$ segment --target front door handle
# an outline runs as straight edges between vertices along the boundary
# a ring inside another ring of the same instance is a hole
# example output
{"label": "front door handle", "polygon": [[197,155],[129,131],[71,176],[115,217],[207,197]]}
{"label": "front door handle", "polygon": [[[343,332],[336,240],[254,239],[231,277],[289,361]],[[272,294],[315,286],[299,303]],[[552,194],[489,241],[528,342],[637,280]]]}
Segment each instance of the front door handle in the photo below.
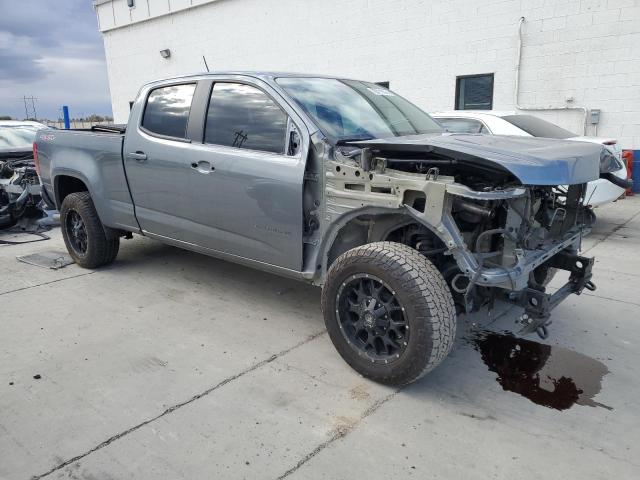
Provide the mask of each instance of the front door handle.
{"label": "front door handle", "polygon": [[208,161],[197,161],[199,162],[195,162],[191,163],[191,168],[195,170],[199,173],[206,174],[208,174],[215,170],[215,166],[214,168]]}
{"label": "front door handle", "polygon": [[144,152],[138,151],[134,152],[131,152],[127,154],[127,158],[134,159],[139,162],[143,162],[147,160],[147,156]]}

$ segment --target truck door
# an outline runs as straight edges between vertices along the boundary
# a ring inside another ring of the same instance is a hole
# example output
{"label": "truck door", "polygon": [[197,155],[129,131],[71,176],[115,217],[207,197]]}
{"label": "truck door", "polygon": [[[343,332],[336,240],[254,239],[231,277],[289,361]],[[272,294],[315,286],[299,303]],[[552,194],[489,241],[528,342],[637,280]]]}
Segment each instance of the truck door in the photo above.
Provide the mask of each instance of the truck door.
{"label": "truck door", "polygon": [[187,241],[215,250],[299,271],[302,265],[303,195],[304,159],[299,151],[289,148],[293,124],[286,112],[267,91],[252,84],[234,81],[216,81],[205,101],[206,117],[201,141],[191,143],[188,190],[190,202],[188,217],[192,226],[188,233]]}
{"label": "truck door", "polygon": [[[126,133],[123,154],[127,178],[134,202],[137,219],[143,231],[175,239],[181,239],[185,237],[188,226],[184,220],[188,214],[193,201],[186,188],[193,173],[188,156],[190,144],[188,125],[192,101],[196,88],[196,82],[161,86],[151,90],[142,105],[133,107],[141,109],[139,125],[129,125]],[[135,118],[135,110],[131,113]]]}

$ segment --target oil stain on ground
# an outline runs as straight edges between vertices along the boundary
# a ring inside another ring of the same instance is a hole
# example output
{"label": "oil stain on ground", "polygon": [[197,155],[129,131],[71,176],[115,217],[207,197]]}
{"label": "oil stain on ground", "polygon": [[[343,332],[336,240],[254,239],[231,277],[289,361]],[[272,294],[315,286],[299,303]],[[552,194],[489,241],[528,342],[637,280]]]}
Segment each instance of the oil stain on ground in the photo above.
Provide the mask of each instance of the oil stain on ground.
{"label": "oil stain on ground", "polygon": [[609,372],[603,363],[580,353],[567,349],[518,338],[510,334],[502,334],[494,332],[481,332],[471,339],[472,343],[489,370],[497,374],[497,380],[504,390],[520,394],[534,403],[558,410],[566,410],[575,404],[613,409],[592,399],[600,392],[603,377]]}

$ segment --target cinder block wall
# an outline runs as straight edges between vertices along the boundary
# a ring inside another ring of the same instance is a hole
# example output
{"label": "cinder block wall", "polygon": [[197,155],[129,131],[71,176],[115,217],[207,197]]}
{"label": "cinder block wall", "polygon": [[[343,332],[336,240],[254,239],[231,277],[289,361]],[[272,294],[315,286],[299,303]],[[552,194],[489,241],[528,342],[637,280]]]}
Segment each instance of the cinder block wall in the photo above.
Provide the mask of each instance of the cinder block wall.
{"label": "cinder block wall", "polygon": [[[597,135],[617,137],[624,148],[640,148],[640,0],[319,0],[136,0],[136,7],[129,10],[125,0],[96,0],[96,10],[104,37],[115,121],[124,123],[128,115],[128,102],[134,99],[141,84],[154,79],[204,71],[203,54],[213,70],[276,70],[325,73],[392,83],[390,87],[428,111],[453,109],[456,75],[495,73],[494,110],[514,110],[514,89],[518,20],[524,16],[520,103],[525,106],[565,106],[567,98],[573,98],[571,105],[602,109]],[[578,133],[582,114],[572,111],[535,113]],[[159,50],[171,49],[171,59],[162,59]],[[591,125],[587,133],[595,134]]]}

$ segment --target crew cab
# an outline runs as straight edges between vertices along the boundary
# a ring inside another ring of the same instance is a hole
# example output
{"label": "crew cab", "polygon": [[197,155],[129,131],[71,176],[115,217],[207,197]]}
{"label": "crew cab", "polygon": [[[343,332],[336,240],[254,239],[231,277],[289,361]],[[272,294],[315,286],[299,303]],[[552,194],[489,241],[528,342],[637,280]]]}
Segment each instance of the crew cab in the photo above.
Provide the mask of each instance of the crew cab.
{"label": "crew cab", "polygon": [[[596,288],[591,280],[593,260],[579,255],[580,243],[594,219],[590,208],[583,203],[587,183],[607,174],[615,162],[601,145],[539,138],[446,134],[429,115],[393,92],[370,82],[294,74],[231,72],[188,76],[152,82],[142,87],[132,107],[127,125],[63,131],[40,131],[34,146],[45,199],[60,209],[62,231],[69,253],[81,267],[97,268],[116,259],[120,238],[140,234],[183,248],[233,261],[322,286],[322,308],[329,335],[342,357],[361,374],[385,384],[407,384],[434,368],[446,357],[454,344],[457,316],[502,299],[524,306],[523,331],[546,335],[551,309],[569,294]],[[544,289],[551,271],[558,268],[570,271],[569,283],[550,296]]]}

